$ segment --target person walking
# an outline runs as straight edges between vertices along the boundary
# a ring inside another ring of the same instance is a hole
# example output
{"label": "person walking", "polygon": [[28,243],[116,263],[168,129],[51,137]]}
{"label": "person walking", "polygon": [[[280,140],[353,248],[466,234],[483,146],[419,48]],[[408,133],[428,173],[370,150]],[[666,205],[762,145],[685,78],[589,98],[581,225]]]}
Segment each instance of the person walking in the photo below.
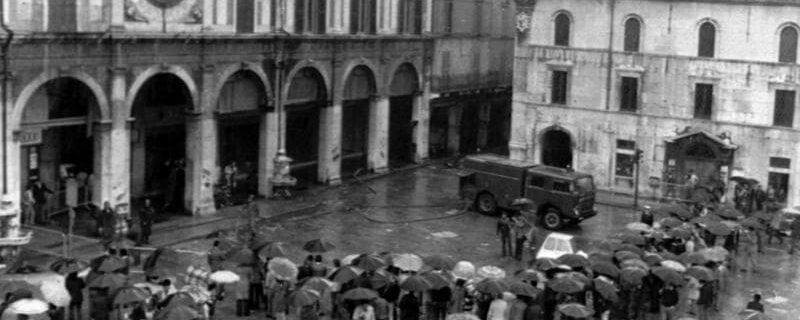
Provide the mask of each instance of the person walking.
{"label": "person walking", "polygon": [[770,245],[773,237],[777,238],[780,244],[782,245],[784,240],[781,231],[781,225],[785,219],[785,212],[782,210],[769,210],[773,212],[773,215],[771,220],[767,227],[767,234],[768,236],[767,241],[767,245]]}
{"label": "person walking", "polygon": [[237,273],[240,278],[235,285],[236,309],[236,317],[248,317],[250,314],[250,307],[249,303],[250,295],[250,279],[252,276],[252,272],[250,267],[241,266],[237,268]]}
{"label": "person walking", "polygon": [[255,195],[251,194],[248,199],[244,206],[241,208],[242,216],[246,222],[246,224],[251,230],[255,230],[255,224],[256,220],[260,215],[259,207],[255,199]]}
{"label": "person walking", "polygon": [[509,314],[508,302],[504,298],[502,294],[500,294],[495,296],[495,299],[491,303],[487,315],[486,320],[508,320],[508,312]]}
{"label": "person walking", "polygon": [[518,296],[510,302],[510,304],[508,320],[524,320],[524,315],[526,307],[527,309],[527,304],[524,300],[525,298],[521,296]]}
{"label": "person walking", "polygon": [[644,205],[640,216],[640,222],[652,227],[654,221],[654,217],[650,209],[651,209],[648,205]]}
{"label": "person walking", "polygon": [[676,319],[676,310],[679,300],[679,294],[675,286],[671,284],[667,284],[660,292],[661,298],[661,320],[672,320]]}
{"label": "person walking", "polygon": [[752,228],[743,233],[743,243],[742,247],[744,263],[740,264],[736,263],[743,268],[739,271],[747,271],[753,273],[758,273],[757,266],[755,257],[757,253],[757,241],[752,234]]}
{"label": "person walking", "polygon": [[288,295],[291,289],[291,285],[288,281],[280,280],[276,279],[273,290],[271,290],[272,295],[271,295],[270,299],[272,315],[273,319],[278,320],[286,320],[286,316],[288,311],[289,303],[288,299]]}
{"label": "person walking", "polygon": [[513,252],[511,246],[511,231],[510,226],[512,225],[507,213],[503,212],[501,216],[497,223],[496,231],[496,235],[500,237],[502,249],[502,255],[503,257],[512,255]]}
{"label": "person walking", "polygon": [[515,240],[514,247],[514,258],[519,261],[522,261],[523,251],[524,253],[525,242],[527,239],[527,229],[530,228],[530,223],[520,214],[515,216],[512,220],[513,232]]}
{"label": "person walking", "polygon": [[400,300],[399,304],[400,314],[400,320],[420,320],[420,302],[412,291],[404,295]]}
{"label": "person walking", "polygon": [[467,293],[466,287],[465,289],[466,280],[462,279],[457,279],[452,290],[449,312],[450,313],[460,313],[464,311],[464,306]]}
{"label": "person walking", "polygon": [[756,184],[755,189],[752,194],[753,198],[753,203],[755,207],[755,210],[760,211],[764,209],[764,204],[767,198],[767,195],[760,184]]}
{"label": "person walking", "polygon": [[688,279],[686,286],[687,292],[687,308],[689,313],[696,315],[698,314],[698,310],[697,302],[700,296],[700,289],[701,285],[699,281],[695,278],[690,276]]}
{"label": "person walking", "polygon": [[452,291],[449,286],[445,286],[439,289],[435,289],[430,291],[430,298],[432,305],[432,313],[429,319],[436,320],[444,320],[447,314],[448,305],[452,297]]}
{"label": "person walking", "polygon": [[757,311],[763,313],[765,312],[763,304],[760,302],[762,298],[760,294],[754,294],[753,299],[753,300],[747,303],[746,309],[751,310]]}
{"label": "person walking", "polygon": [[36,203],[33,192],[33,185],[30,183],[27,185],[22,198],[22,215],[24,219],[23,223],[31,225],[35,225],[35,218],[36,214],[35,203]]}
{"label": "person walking", "polygon": [[75,272],[68,274],[65,280],[65,286],[71,298],[68,308],[68,320],[82,320],[83,291],[86,285],[83,279]]}
{"label": "person walking", "polygon": [[150,198],[145,198],[144,206],[139,212],[140,234],[140,243],[145,244],[150,244],[149,238],[151,234],[152,225],[155,215],[155,209],[152,207]]}

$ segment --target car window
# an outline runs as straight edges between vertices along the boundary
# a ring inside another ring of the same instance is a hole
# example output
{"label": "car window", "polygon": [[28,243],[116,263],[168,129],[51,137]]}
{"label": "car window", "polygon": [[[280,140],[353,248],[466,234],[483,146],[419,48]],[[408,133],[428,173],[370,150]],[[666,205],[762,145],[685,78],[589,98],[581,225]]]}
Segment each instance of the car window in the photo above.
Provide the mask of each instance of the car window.
{"label": "car window", "polygon": [[554,181],[553,184],[553,190],[556,191],[563,192],[567,193],[570,192],[570,183],[565,181]]}
{"label": "car window", "polygon": [[558,246],[557,251],[564,252],[569,252],[570,250],[569,245],[567,241],[558,241]]}
{"label": "car window", "polygon": [[575,184],[577,189],[580,193],[594,192],[594,186],[592,177],[583,177],[575,180]]}
{"label": "car window", "polygon": [[543,248],[546,250],[555,250],[556,246],[556,244],[553,238],[547,238],[544,243]]}
{"label": "car window", "polygon": [[529,186],[533,187],[544,188],[545,184],[545,177],[537,176],[531,176],[529,180]]}

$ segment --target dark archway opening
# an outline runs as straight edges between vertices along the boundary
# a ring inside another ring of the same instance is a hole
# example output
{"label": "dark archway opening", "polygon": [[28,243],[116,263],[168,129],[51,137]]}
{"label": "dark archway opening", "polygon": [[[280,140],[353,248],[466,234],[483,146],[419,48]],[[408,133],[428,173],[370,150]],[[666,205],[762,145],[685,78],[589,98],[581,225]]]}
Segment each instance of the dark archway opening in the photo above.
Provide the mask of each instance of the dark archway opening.
{"label": "dark archway opening", "polygon": [[318,173],[320,113],[320,109],[326,106],[326,91],[323,78],[319,72],[313,68],[307,67],[297,72],[290,85],[285,109],[286,123],[285,149],[288,156],[294,160],[291,166],[291,175],[298,179],[301,184],[318,182]]}
{"label": "dark archway opening", "polygon": [[571,145],[572,141],[568,133],[560,130],[550,130],[542,136],[542,163],[546,165],[564,168],[571,167],[573,158]]}
{"label": "dark archway opening", "polygon": [[369,117],[370,113],[370,99],[375,93],[374,75],[367,67],[360,66],[353,69],[346,81],[343,94],[342,129],[342,147],[341,176],[345,178],[350,176],[360,169],[367,170]]}
{"label": "dark archway opening", "polygon": [[185,214],[186,148],[186,111],[193,109],[193,102],[188,88],[183,80],[172,74],[162,73],[153,76],[144,83],[135,97],[133,105],[134,128],[132,132],[131,187],[133,197],[138,198],[148,197],[157,206],[161,206],[166,213],[174,213]]}
{"label": "dark archway opening", "polygon": [[415,124],[413,121],[414,95],[417,91],[419,87],[415,68],[410,64],[407,63],[400,66],[396,72],[391,83],[390,88],[391,95],[390,102],[389,145],[389,163],[390,167],[399,167],[413,162],[416,145],[413,139],[413,135]]}

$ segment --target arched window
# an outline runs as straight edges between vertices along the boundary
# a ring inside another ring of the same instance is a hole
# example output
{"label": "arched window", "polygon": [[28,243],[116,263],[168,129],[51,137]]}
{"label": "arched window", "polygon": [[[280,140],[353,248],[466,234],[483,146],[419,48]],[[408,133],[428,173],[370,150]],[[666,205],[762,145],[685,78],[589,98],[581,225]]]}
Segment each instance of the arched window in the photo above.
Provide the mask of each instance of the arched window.
{"label": "arched window", "polygon": [[641,25],[640,21],[636,18],[630,18],[626,20],[624,28],[624,51],[633,52],[638,52],[640,44],[640,33]]}
{"label": "arched window", "polygon": [[780,34],[779,55],[779,61],[784,62],[795,63],[797,56],[798,33],[796,28],[792,26],[787,26],[782,29]]}
{"label": "arched window", "polygon": [[556,16],[555,21],[555,45],[560,46],[569,46],[570,30],[570,26],[571,22],[569,16],[565,13],[561,13]]}
{"label": "arched window", "polygon": [[698,56],[703,57],[714,57],[715,51],[715,47],[716,27],[710,22],[705,22],[699,27],[698,50]]}

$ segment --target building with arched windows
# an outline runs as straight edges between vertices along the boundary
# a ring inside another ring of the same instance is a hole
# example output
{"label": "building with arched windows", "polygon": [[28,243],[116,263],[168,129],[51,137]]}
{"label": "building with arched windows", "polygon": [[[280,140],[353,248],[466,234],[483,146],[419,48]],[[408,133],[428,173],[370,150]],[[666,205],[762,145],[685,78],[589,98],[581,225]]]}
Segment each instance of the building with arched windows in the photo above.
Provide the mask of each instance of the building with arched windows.
{"label": "building with arched windows", "polygon": [[793,205],[800,203],[800,165],[795,161],[800,155],[800,119],[797,110],[797,93],[800,89],[797,59],[800,5],[793,1],[726,1],[606,0],[591,2],[572,0],[520,1],[517,6],[517,21],[529,21],[530,28],[521,28],[515,50],[513,109],[510,149],[511,157],[564,166],[592,173],[599,188],[624,193],[634,193],[636,150],[643,150],[638,179],[641,193],[650,196],[674,196],[666,183],[683,184],[686,177],[693,173],[703,182],[727,182],[734,175],[755,179],[780,201]]}
{"label": "building with arched windows", "polygon": [[[43,181],[54,193],[47,206],[51,213],[60,213],[69,202],[136,206],[142,198],[154,199],[170,211],[203,214],[215,211],[215,186],[223,183],[244,194],[271,195],[275,156],[282,148],[293,161],[290,172],[304,184],[336,184],[358,172],[384,172],[394,165],[424,162],[429,158],[429,101],[440,96],[431,78],[448,76],[449,70],[435,70],[437,46],[446,45],[450,35],[433,27],[437,22],[433,0],[64,0],[3,0],[2,5],[4,48],[3,107],[4,113],[3,190],[17,205],[30,180]],[[485,38],[461,38],[462,47],[484,46],[482,61],[489,62],[496,51]],[[481,82],[468,89],[476,91],[510,87],[510,66],[502,82]],[[466,78],[488,66],[458,68]],[[486,0],[486,7],[508,1]],[[514,38],[505,36],[509,48]]]}

